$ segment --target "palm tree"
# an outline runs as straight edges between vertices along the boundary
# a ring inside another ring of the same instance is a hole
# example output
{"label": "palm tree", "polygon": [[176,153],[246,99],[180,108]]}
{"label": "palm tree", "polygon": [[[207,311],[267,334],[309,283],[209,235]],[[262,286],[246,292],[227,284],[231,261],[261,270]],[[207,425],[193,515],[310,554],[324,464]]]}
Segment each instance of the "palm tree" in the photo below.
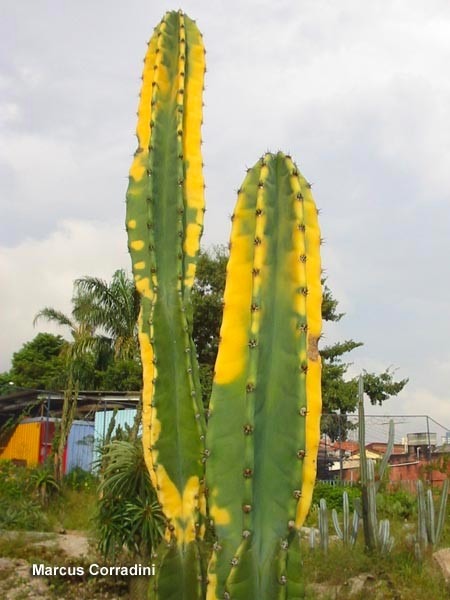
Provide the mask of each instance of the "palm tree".
{"label": "palm tree", "polygon": [[72,336],[72,341],[65,349],[69,361],[73,361],[89,353],[95,355],[97,364],[104,366],[110,358],[121,359],[136,359],[138,355],[137,321],[139,310],[139,297],[133,282],[127,275],[124,270],[120,269],[114,272],[111,283],[98,278],[88,276],[75,280],[74,288],[72,316],[68,316],[62,312],[51,307],[46,307],[40,310],[35,317],[33,323],[36,324],[41,318],[69,328]]}
{"label": "palm tree", "polygon": [[[102,456],[99,462],[101,480],[99,488],[99,498],[96,519],[99,549],[105,558],[115,559],[125,551],[125,558],[134,562],[138,559],[148,566],[152,554],[162,539],[165,527],[165,519],[150,480],[150,475],[145,463],[141,438],[114,440],[102,448]],[[147,597],[151,578],[143,576],[130,578],[129,583],[130,598],[142,599]]]}
{"label": "palm tree", "polygon": [[62,413],[55,455],[55,476],[59,482],[62,476],[62,457],[73,420],[75,416],[79,388],[92,384],[96,370],[103,370],[115,359],[135,360],[138,356],[137,319],[139,308],[138,296],[133,283],[123,270],[116,270],[110,284],[98,278],[86,277],[76,280],[74,284],[73,307],[71,317],[51,307],[45,307],[35,315],[34,324],[42,318],[70,329],[72,340],[63,347],[67,368],[67,379]]}
{"label": "palm tree", "polygon": [[123,269],[118,269],[113,275],[111,283],[95,277],[83,277],[75,281],[76,293],[73,300],[74,304],[73,314],[79,321],[84,323],[95,331],[100,331],[104,333],[103,341],[109,343],[115,358],[134,359],[138,356],[138,346],[137,323],[139,308],[139,297],[133,281]]}

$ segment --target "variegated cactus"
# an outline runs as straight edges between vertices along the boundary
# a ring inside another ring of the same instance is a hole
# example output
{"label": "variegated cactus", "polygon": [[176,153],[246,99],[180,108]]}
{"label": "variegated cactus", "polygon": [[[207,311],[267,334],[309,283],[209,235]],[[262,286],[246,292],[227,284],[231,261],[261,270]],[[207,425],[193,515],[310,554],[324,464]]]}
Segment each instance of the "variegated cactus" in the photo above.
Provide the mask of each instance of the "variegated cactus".
{"label": "variegated cactus", "polygon": [[321,271],[319,254],[320,236],[316,209],[309,185],[290,158],[279,153],[265,155],[248,173],[239,192],[233,221],[220,344],[216,364],[207,437],[207,479],[210,513],[218,537],[209,567],[208,600],[230,597],[234,600],[296,598],[301,592],[297,529],[302,525],[310,505],[316,471],[316,462],[320,433],[321,397],[320,389],[321,371],[318,343],[321,330]]}
{"label": "variegated cactus", "polygon": [[205,513],[203,487],[205,422],[199,382],[196,354],[191,335],[192,327],[190,293],[194,279],[204,212],[204,198],[201,150],[202,95],[205,66],[203,42],[196,24],[181,12],[169,12],[163,18],[150,41],[145,59],[138,113],[137,135],[138,143],[129,177],[126,224],[136,286],[141,296],[139,332],[143,369],[143,439],[145,459],[162,508],[167,519],[166,542],[158,557],[157,595],[162,598],[200,598],[203,590],[197,543],[201,535],[201,515]]}
{"label": "variegated cactus", "polygon": [[[308,513],[315,478],[321,408],[319,338],[321,330],[320,233],[310,187],[289,156],[266,154],[249,172],[239,193],[233,222],[220,347],[216,365],[207,438],[192,331],[190,293],[194,279],[204,214],[201,137],[204,50],[198,28],[185,14],[172,12],[166,14],[150,41],[144,68],[137,127],[138,147],[131,167],[127,197],[127,230],[136,286],[141,296],[139,332],[144,377],[143,398],[143,439],[145,459],[167,521],[165,540],[157,553],[158,572],[150,596],[155,599],[192,600],[226,598],[249,600],[296,599],[302,592],[298,530]],[[205,462],[209,495],[209,517],[217,536],[205,574],[202,547],[206,509],[204,483]]]}

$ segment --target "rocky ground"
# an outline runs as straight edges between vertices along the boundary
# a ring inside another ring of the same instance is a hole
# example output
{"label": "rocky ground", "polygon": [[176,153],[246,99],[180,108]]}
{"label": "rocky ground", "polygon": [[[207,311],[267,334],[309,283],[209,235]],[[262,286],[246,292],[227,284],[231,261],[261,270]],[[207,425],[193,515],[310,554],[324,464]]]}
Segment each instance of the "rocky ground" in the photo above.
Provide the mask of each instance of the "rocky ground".
{"label": "rocky ground", "polygon": [[27,560],[23,558],[0,557],[0,600],[54,600],[58,598],[63,598],[67,600],[123,600],[127,598],[125,581],[116,581],[112,578],[58,577],[32,576],[31,565],[35,563],[44,563],[48,565],[71,565],[87,567],[94,560],[98,562],[93,547],[88,538],[83,532],[72,531],[62,534],[28,534],[24,532],[1,532],[0,537],[3,544],[8,543],[12,546],[25,543]]}
{"label": "rocky ground", "polygon": [[[126,581],[109,577],[100,578],[74,577],[42,577],[32,576],[30,567],[32,563],[41,562],[51,565],[58,564],[82,566],[86,568],[91,562],[99,560],[87,536],[82,532],[71,531],[63,534],[29,534],[22,532],[0,532],[0,538],[3,544],[10,543],[12,547],[20,543],[28,559],[0,557],[0,600],[54,600],[60,598],[67,600],[125,600],[129,599]],[[365,598],[372,600],[403,600],[402,592],[395,590],[387,575],[384,579],[376,578],[368,572],[349,579],[344,585],[312,584],[308,590],[308,597],[326,600],[341,600]],[[434,558],[441,570],[445,579],[450,583],[450,547],[435,552]]]}

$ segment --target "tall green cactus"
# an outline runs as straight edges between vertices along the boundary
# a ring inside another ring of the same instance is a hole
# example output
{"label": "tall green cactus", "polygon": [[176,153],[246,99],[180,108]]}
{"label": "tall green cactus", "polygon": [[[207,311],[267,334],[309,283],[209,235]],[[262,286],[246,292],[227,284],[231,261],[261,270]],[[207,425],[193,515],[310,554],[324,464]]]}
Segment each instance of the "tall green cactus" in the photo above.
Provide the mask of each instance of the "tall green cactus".
{"label": "tall green cactus", "polygon": [[200,513],[204,512],[203,472],[205,426],[195,349],[191,337],[192,323],[190,298],[203,223],[204,208],[201,145],[202,96],[205,65],[202,38],[194,22],[181,12],[169,12],[163,18],[150,41],[144,63],[137,126],[138,145],[130,171],[128,191],[126,224],[136,286],[141,296],[139,332],[144,377],[143,396],[143,439],[145,459],[162,508],[167,519],[166,541],[159,553],[158,596],[165,598],[200,598],[202,582],[196,541],[201,537]]}
{"label": "tall green cactus", "polygon": [[289,156],[265,154],[248,173],[239,192],[233,219],[220,346],[216,363],[207,438],[207,480],[210,514],[215,526],[217,540],[209,567],[207,599],[228,598],[235,600],[296,598],[301,597],[299,543],[296,531],[302,524],[309,508],[314,484],[320,431],[321,398],[320,385],[321,369],[317,343],[321,330],[321,273],[319,253],[320,237],[316,209],[309,185]]}

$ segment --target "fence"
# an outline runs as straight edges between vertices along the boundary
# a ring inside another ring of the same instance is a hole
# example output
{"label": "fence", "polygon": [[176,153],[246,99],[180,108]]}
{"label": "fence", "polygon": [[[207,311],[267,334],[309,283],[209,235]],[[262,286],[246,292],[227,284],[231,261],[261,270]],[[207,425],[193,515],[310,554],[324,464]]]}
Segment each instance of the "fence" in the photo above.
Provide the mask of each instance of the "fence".
{"label": "fence", "polygon": [[[409,490],[414,490],[418,477],[427,480],[430,485],[441,485],[444,478],[450,474],[449,462],[450,454],[450,430],[427,415],[366,415],[365,421],[366,439],[366,455],[376,461],[380,460],[386,451],[388,440],[390,419],[394,421],[394,447],[389,463],[389,485]],[[322,417],[322,436],[319,453],[318,468],[318,476],[321,480],[353,484],[359,480],[358,415],[329,414]]]}
{"label": "fence", "polygon": [[[415,481],[420,477],[436,485],[444,478],[450,455],[450,430],[427,415],[370,415],[366,416],[366,454],[377,462],[385,453],[388,440],[389,422],[392,418],[395,424],[394,449],[389,465],[390,483],[408,488],[415,486]],[[52,442],[57,434],[62,411],[63,397],[60,393],[36,393],[33,401],[27,396],[22,405],[18,402],[4,403],[5,396],[0,404],[0,458],[10,459],[20,464],[31,466],[41,464],[52,458]],[[76,417],[69,435],[63,460],[66,474],[78,467],[87,471],[93,470],[102,445],[108,433],[115,434],[119,427],[123,430],[134,425],[139,397],[138,393],[107,393],[93,392],[79,394]],[[327,414],[322,416],[322,432],[318,461],[318,478],[325,481],[353,485],[359,479],[358,415]],[[113,414],[115,418],[115,427],[110,431]]]}

